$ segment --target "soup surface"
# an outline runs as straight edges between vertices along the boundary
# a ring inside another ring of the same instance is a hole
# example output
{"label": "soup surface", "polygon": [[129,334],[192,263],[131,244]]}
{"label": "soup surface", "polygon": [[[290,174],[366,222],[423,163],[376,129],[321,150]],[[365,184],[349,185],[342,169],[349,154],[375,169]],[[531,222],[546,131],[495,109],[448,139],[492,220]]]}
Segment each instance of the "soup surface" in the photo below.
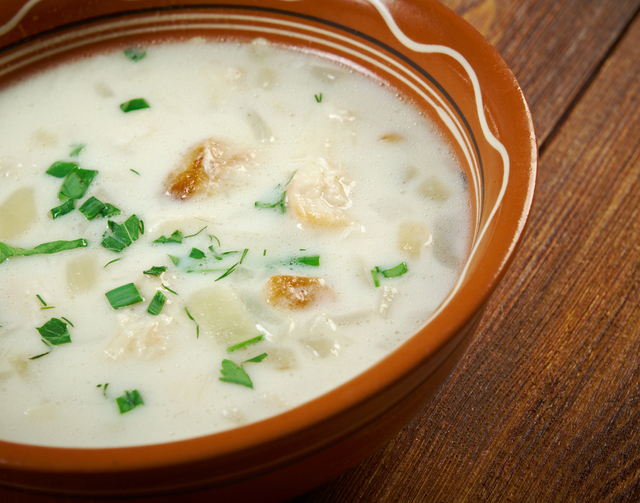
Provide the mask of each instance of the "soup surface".
{"label": "soup surface", "polygon": [[372,365],[409,337],[434,310],[454,285],[468,248],[469,204],[464,175],[433,124],[387,85],[326,59],[273,46],[260,39],[245,44],[195,39],[96,55],[56,67],[0,91],[0,398],[0,439],[51,446],[118,446],[165,442],[225,430],[278,414],[332,389]]}

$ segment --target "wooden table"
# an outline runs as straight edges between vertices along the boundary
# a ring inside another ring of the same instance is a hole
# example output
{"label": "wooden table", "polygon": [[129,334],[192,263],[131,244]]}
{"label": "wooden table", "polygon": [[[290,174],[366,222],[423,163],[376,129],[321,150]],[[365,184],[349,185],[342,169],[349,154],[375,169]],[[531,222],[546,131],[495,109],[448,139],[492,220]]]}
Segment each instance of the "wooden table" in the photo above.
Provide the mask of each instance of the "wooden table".
{"label": "wooden table", "polygon": [[453,375],[420,415],[385,447],[339,479],[297,499],[296,503],[512,501],[547,502],[640,501],[640,0],[443,0],[476,27],[493,43],[517,76],[528,99],[537,129],[540,159],[537,193],[526,237],[501,287],[496,291],[470,349]]}

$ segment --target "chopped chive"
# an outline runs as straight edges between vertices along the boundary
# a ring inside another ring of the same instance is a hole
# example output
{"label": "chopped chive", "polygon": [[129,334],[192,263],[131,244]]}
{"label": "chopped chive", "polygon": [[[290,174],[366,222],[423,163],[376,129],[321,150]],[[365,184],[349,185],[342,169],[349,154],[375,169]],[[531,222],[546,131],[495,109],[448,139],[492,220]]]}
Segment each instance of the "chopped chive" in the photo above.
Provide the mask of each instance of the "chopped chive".
{"label": "chopped chive", "polygon": [[154,296],[147,310],[148,313],[152,315],[158,315],[161,311],[166,301],[166,297],[159,289]]}
{"label": "chopped chive", "polygon": [[227,359],[223,359],[221,372],[224,377],[220,377],[219,380],[222,381],[242,385],[253,389],[253,384],[247,373],[242,368],[232,361]]}
{"label": "chopped chive", "polygon": [[36,294],[36,296],[42,304],[43,306],[47,306],[47,304],[42,298],[39,294]]}
{"label": "chopped chive", "polygon": [[319,93],[319,95],[314,95],[314,96],[316,100],[316,102],[320,103],[322,100],[322,93]]}
{"label": "chopped chive", "polygon": [[56,318],[52,318],[41,327],[36,327],[42,338],[44,340],[53,345],[59,345],[72,342],[70,336],[66,323],[61,320]]}
{"label": "chopped chive", "polygon": [[146,56],[146,50],[139,48],[131,48],[124,50],[124,55],[130,60],[134,62],[140,61],[142,59]]}
{"label": "chopped chive", "polygon": [[133,169],[130,169],[130,171],[140,176],[141,176],[139,172]]}
{"label": "chopped chive", "polygon": [[121,104],[120,107],[123,112],[127,113],[132,111],[150,108],[150,106],[146,100],[142,98],[136,98],[131,100],[130,100]]}
{"label": "chopped chive", "polygon": [[53,345],[44,339],[41,339],[44,344],[48,347],[48,351],[44,353],[39,354],[35,356],[27,358],[30,360],[35,360],[47,355],[51,353],[53,349]]}
{"label": "chopped chive", "polygon": [[94,170],[87,170],[76,167],[66,175],[58,195],[61,200],[70,199],[81,199],[85,194],[91,182],[98,172]]}
{"label": "chopped chive", "polygon": [[154,266],[150,269],[142,272],[144,274],[152,276],[159,276],[168,269],[167,268],[166,266]]}
{"label": "chopped chive", "polygon": [[103,395],[106,399],[107,397],[107,393],[106,395],[107,388],[109,385],[109,383],[105,383],[104,385],[102,384],[98,384],[96,387],[98,388],[103,387]]}
{"label": "chopped chive", "polygon": [[172,255],[168,255],[168,256],[171,260],[173,263],[173,264],[177,266],[179,262],[179,258]]}
{"label": "chopped chive", "polygon": [[152,242],[162,244],[169,243],[174,243],[181,244],[183,239],[183,236],[181,230],[177,230],[172,233],[170,237],[166,237],[163,235]]}
{"label": "chopped chive", "polygon": [[121,260],[121,258],[117,258],[113,260],[112,260],[106,264],[105,264],[104,268],[105,268],[109,265],[113,263]]}
{"label": "chopped chive", "polygon": [[221,246],[221,243],[219,239],[214,235],[209,235],[212,243],[214,239],[215,239],[219,247]]}
{"label": "chopped chive", "polygon": [[25,249],[13,247],[0,242],[0,264],[10,257],[19,256],[27,256],[41,254],[51,254],[88,246],[88,242],[84,239],[79,239],[71,241],[55,241],[41,244],[32,249]]}
{"label": "chopped chive", "polygon": [[173,290],[166,286],[167,285],[162,284],[162,287],[171,293],[175,295],[180,295],[175,291]]}
{"label": "chopped chive", "polygon": [[380,271],[379,272],[386,278],[397,277],[402,275],[408,272],[407,266],[405,262],[403,262],[398,265],[392,268]]}
{"label": "chopped chive", "polygon": [[50,211],[51,215],[54,220],[60,217],[69,213],[75,209],[75,204],[73,199],[69,199],[60,205],[51,209]]}
{"label": "chopped chive", "polygon": [[376,269],[372,269],[371,272],[373,278],[374,284],[376,288],[380,286],[380,284],[378,276]]}
{"label": "chopped chive", "polygon": [[239,264],[239,262],[237,262],[228,269],[227,269],[225,273],[224,273],[219,277],[214,281],[218,281],[228,276],[232,273],[233,273],[236,268]]}
{"label": "chopped chive", "polygon": [[318,255],[314,256],[295,257],[285,262],[285,265],[304,265],[318,267],[320,264],[320,259]]}
{"label": "chopped chive", "polygon": [[86,146],[83,144],[75,144],[77,145],[72,145],[70,146],[74,149],[70,152],[69,156],[72,157],[77,157],[84,148]]}
{"label": "chopped chive", "polygon": [[60,317],[63,318],[61,319],[67,322],[70,326],[74,327],[73,323],[68,320],[68,319],[64,317]]}
{"label": "chopped chive", "polygon": [[256,337],[245,341],[244,341],[232,346],[227,348],[227,353],[230,353],[251,345],[255,344],[264,340],[264,335],[260,335]]}
{"label": "chopped chive", "polygon": [[263,256],[266,256],[266,249],[264,249],[263,254]]}
{"label": "chopped chive", "polygon": [[243,363],[252,362],[260,362],[269,355],[266,354],[268,353],[263,353],[259,355],[250,359],[244,361]]}
{"label": "chopped chive", "polygon": [[123,396],[116,398],[116,402],[118,406],[119,410],[121,414],[125,413],[131,410],[140,405],[144,404],[143,400],[141,396],[137,390],[131,391],[125,391],[125,394]]}
{"label": "chopped chive", "polygon": [[111,305],[114,309],[118,309],[144,301],[143,300],[133,282],[109,291],[105,294]]}
{"label": "chopped chive", "polygon": [[189,312],[187,307],[185,307],[185,311],[190,320],[191,320],[195,323],[196,327],[196,330],[197,338],[199,338],[199,325],[195,319],[193,317],[190,312]]}
{"label": "chopped chive", "polygon": [[59,178],[63,178],[67,176],[70,172],[78,167],[78,163],[72,162],[60,161],[56,161],[47,169],[46,173],[52,176]]}
{"label": "chopped chive", "polygon": [[47,307],[42,307],[39,309],[44,310],[53,309],[56,307],[54,306],[45,306]]}
{"label": "chopped chive", "polygon": [[192,248],[191,253],[190,251],[189,257],[197,260],[205,258],[205,253],[201,250],[196,248]]}
{"label": "chopped chive", "polygon": [[206,226],[202,228],[194,234],[186,236],[184,236],[185,239],[188,238],[194,237],[198,235],[208,227]]}

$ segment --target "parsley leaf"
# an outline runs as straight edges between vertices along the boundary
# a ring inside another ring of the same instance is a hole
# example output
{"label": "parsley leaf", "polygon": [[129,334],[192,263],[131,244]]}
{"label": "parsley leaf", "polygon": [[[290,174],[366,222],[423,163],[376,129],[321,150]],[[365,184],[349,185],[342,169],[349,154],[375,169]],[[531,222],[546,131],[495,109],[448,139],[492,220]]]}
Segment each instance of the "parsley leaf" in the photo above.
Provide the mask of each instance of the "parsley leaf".
{"label": "parsley leaf", "polygon": [[143,400],[141,396],[137,390],[131,391],[125,391],[125,395],[116,398],[116,402],[118,406],[120,413],[123,414],[131,410],[140,405],[144,404]]}
{"label": "parsley leaf", "polygon": [[72,342],[70,336],[66,323],[57,318],[52,318],[41,327],[37,327],[37,329],[43,339],[53,345],[58,345]]}

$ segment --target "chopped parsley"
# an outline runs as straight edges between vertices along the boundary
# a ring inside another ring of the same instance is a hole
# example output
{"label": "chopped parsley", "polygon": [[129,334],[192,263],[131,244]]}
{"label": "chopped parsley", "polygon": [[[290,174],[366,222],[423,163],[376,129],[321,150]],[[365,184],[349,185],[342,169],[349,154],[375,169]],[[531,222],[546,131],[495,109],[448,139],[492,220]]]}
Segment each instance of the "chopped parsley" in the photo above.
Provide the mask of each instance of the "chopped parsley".
{"label": "chopped parsley", "polygon": [[320,257],[317,255],[313,256],[296,257],[284,262],[285,265],[303,265],[317,267],[320,265]]}
{"label": "chopped parsley", "polygon": [[179,263],[179,258],[172,255],[168,255],[168,256],[171,260],[173,263],[173,264],[177,266]]}
{"label": "chopped parsley", "polygon": [[111,305],[114,309],[118,309],[144,301],[143,300],[133,282],[109,291],[105,294]]}
{"label": "chopped parsley", "polygon": [[154,266],[148,270],[142,272],[144,274],[152,276],[159,276],[167,270],[167,266]]}
{"label": "chopped parsley", "polygon": [[149,103],[143,98],[136,98],[125,102],[120,105],[120,109],[125,113],[138,110],[150,108]]}
{"label": "chopped parsley", "polygon": [[248,249],[244,249],[241,259],[230,267],[228,270],[214,281],[218,281],[228,276],[235,271],[236,267],[242,263],[245,257],[248,252]]}
{"label": "chopped parsley", "polygon": [[144,404],[143,400],[140,394],[136,389],[132,391],[125,391],[125,395],[116,398],[116,402],[118,406],[120,413],[123,414],[131,410],[140,405]]}
{"label": "chopped parsley", "polygon": [[104,203],[93,196],[89,198],[80,206],[79,211],[85,215],[88,220],[92,220],[97,217],[109,217],[121,214],[121,210],[108,203]]}
{"label": "chopped parsley", "polygon": [[47,341],[50,345],[59,345],[72,342],[70,336],[66,323],[57,318],[53,318],[40,327],[36,328],[40,334],[43,340]]}
{"label": "chopped parsley", "polygon": [[91,182],[98,172],[94,170],[88,170],[80,168],[77,166],[66,175],[58,195],[59,199],[63,200],[68,199],[81,199],[85,194]]}
{"label": "chopped parsley", "polygon": [[169,237],[162,236],[153,241],[155,243],[165,244],[166,243],[174,243],[181,244],[183,239],[183,236],[181,231],[180,230],[176,230]]}
{"label": "chopped parsley", "polygon": [[105,383],[104,385],[102,384],[98,384],[96,387],[98,388],[103,387],[103,396],[106,398],[108,398],[106,392],[107,392],[107,388],[109,385],[109,383]]}
{"label": "chopped parsley", "polygon": [[221,381],[242,385],[253,389],[253,384],[248,374],[244,370],[243,368],[232,361],[227,359],[222,359],[222,365],[221,372],[223,376],[218,379]]}
{"label": "chopped parsley", "polygon": [[47,170],[46,173],[52,176],[59,178],[63,178],[67,176],[72,170],[78,168],[78,163],[74,162],[58,161],[52,164]]}
{"label": "chopped parsley", "polygon": [[190,251],[189,257],[198,260],[205,258],[205,253],[201,250],[196,248],[192,248],[191,253]]}
{"label": "chopped parsley", "polygon": [[108,220],[108,225],[113,235],[110,236],[104,235],[101,244],[104,248],[117,252],[120,252],[138,239],[141,234],[144,234],[144,223],[136,215],[132,215],[122,224],[118,224],[112,220]]}
{"label": "chopped parsley", "polygon": [[10,257],[19,256],[27,256],[41,254],[51,254],[83,247],[87,247],[88,243],[84,238],[71,241],[55,241],[41,244],[32,249],[25,249],[13,247],[0,242],[0,264]]}
{"label": "chopped parsley", "polygon": [[[279,210],[282,214],[286,212],[286,191],[283,191],[281,195],[280,199],[272,203],[259,202],[255,202],[255,207],[261,209],[267,209],[271,208]],[[280,188],[279,184],[276,188]]]}
{"label": "chopped parsley", "polygon": [[83,144],[75,144],[77,145],[72,145],[70,146],[74,149],[70,152],[69,156],[72,157],[77,157],[84,148],[86,146]]}

